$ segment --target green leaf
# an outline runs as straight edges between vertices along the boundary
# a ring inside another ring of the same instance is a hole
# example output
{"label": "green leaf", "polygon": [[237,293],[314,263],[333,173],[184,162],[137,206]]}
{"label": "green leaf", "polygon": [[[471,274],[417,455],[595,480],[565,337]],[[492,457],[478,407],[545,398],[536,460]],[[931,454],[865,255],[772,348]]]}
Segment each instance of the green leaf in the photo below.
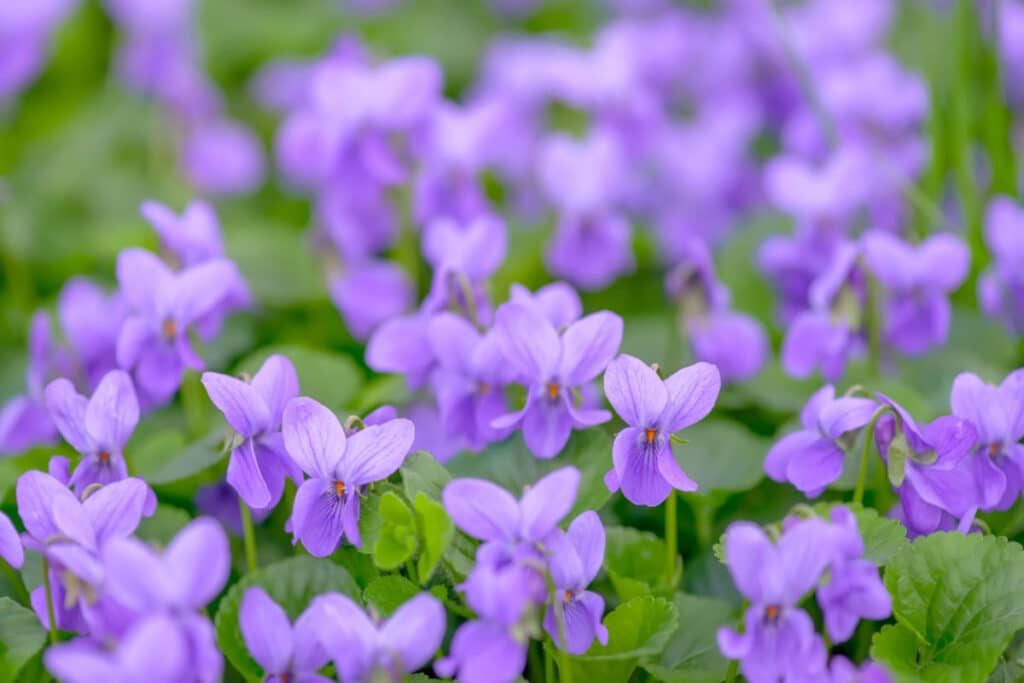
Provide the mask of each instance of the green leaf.
{"label": "green leaf", "polygon": [[294,365],[302,395],[310,397],[321,403],[329,409],[337,412],[345,410],[353,404],[363,385],[363,375],[354,360],[346,355],[294,345],[277,345],[260,349],[247,356],[238,364],[236,371],[253,375],[271,354],[280,354],[288,358]]}
{"label": "green leaf", "polygon": [[865,550],[865,558],[880,566],[884,566],[893,555],[909,545],[906,535],[906,528],[897,521],[883,517],[875,510],[855,503],[843,503],[839,505],[827,503],[819,503],[814,506],[815,513],[829,519],[830,510],[835,507],[845,507],[853,513],[857,521],[858,530],[864,542]]}
{"label": "green leaf", "polygon": [[880,631],[872,643],[872,656],[891,668],[900,680],[949,681],[981,681],[995,669],[998,660],[1015,632],[1024,628],[1024,604],[1017,598],[1024,593],[1024,548],[1003,538],[955,533],[936,533],[914,541],[890,559],[885,572],[885,585],[893,599],[893,612],[898,625]]}
{"label": "green leaf", "polygon": [[721,600],[682,593],[677,593],[672,601],[679,615],[679,625],[669,639],[660,657],[644,665],[645,669],[657,678],[668,683],[717,683],[725,678],[729,663],[719,652],[716,640],[717,630],[724,626],[735,626],[739,617],[731,605]]}
{"label": "green leaf", "polygon": [[604,567],[619,597],[623,601],[651,593],[655,589],[666,587],[665,564],[667,549],[663,540],[652,533],[629,527],[607,527]]}
{"label": "green leaf", "polygon": [[241,579],[230,588],[219,604],[214,623],[219,647],[232,665],[247,679],[259,679],[263,673],[260,667],[249,654],[241,635],[238,618],[241,601],[246,589],[252,586],[260,586],[280,605],[293,621],[306,609],[313,598],[328,592],[340,592],[359,601],[360,593],[354,580],[342,566],[326,560],[307,556],[296,556],[262,567]]}
{"label": "green leaf", "polygon": [[686,429],[682,434],[690,442],[686,446],[672,448],[682,469],[699,485],[699,493],[706,494],[711,491],[743,491],[754,487],[764,477],[763,466],[764,458],[771,445],[770,441],[754,434],[736,422],[720,419],[707,419]]}
{"label": "green leaf", "polygon": [[200,440],[186,446],[182,445],[183,440],[179,433],[176,437],[167,432],[158,432],[139,447],[139,459],[131,461],[135,467],[134,474],[143,478],[151,485],[165,485],[191,477],[222,461],[230,451],[223,446],[225,431],[223,427],[219,427]]}
{"label": "green leaf", "polygon": [[608,646],[603,646],[596,642],[585,654],[569,659],[573,680],[609,683],[626,682],[640,662],[659,655],[678,626],[678,616],[675,606],[666,599],[649,596],[642,596],[624,603],[606,616],[604,623],[609,633]]}
{"label": "green leaf", "polygon": [[373,484],[361,500],[359,526],[361,541],[360,551],[369,554],[373,554],[377,541],[381,534],[385,523],[380,511],[380,507],[383,497],[390,493],[397,496],[401,490],[389,481]]}
{"label": "green leaf", "polygon": [[1024,679],[1024,630],[1016,634],[1006,651],[1002,654],[995,670],[988,679],[987,683],[1018,683]]}
{"label": "green leaf", "polygon": [[160,503],[152,516],[143,518],[134,534],[142,540],[162,546],[166,546],[177,533],[192,520],[189,514],[181,508],[168,504]]}
{"label": "green leaf", "polygon": [[420,588],[402,575],[393,574],[380,577],[369,584],[363,594],[364,600],[368,607],[372,606],[384,617],[388,617],[399,607],[407,601],[421,592]]}
{"label": "green leaf", "polygon": [[425,451],[418,451],[408,455],[400,470],[402,478],[402,483],[406,498],[411,501],[415,500],[418,494],[422,493],[436,501],[440,501],[444,487],[451,480],[451,476],[446,468],[429,453]]}
{"label": "green leaf", "polygon": [[443,505],[421,492],[416,495],[414,502],[414,509],[417,526],[422,543],[421,551],[417,567],[418,574],[421,584],[426,584],[431,577],[442,556],[447,550],[455,534],[454,526]]}
{"label": "green leaf", "polygon": [[379,512],[381,519],[381,529],[373,548],[375,564],[382,569],[394,569],[410,558],[415,551],[417,544],[417,534],[414,519],[411,511],[398,494],[389,491],[382,496],[379,505]]}
{"label": "green leaf", "polygon": [[234,227],[235,222],[226,216],[224,235],[227,253],[238,265],[239,269],[243,272],[256,300],[267,305],[283,306],[326,298],[326,289],[320,264],[299,231],[290,226],[277,225],[259,219],[260,229],[253,231],[253,216],[244,216],[245,224]]}
{"label": "green leaf", "polygon": [[565,449],[555,458],[545,460],[537,458],[528,450],[519,434],[498,444],[493,445],[480,454],[462,454],[445,464],[453,477],[475,477],[490,480],[504,487],[518,498],[522,495],[524,489],[552,471],[571,464],[581,471],[581,480],[576,502],[566,521],[586,510],[599,510],[611,495],[602,478],[611,467],[611,436],[601,428],[592,428],[581,432],[574,432]]}
{"label": "green leaf", "polygon": [[7,683],[19,680],[18,674],[29,661],[43,646],[46,635],[34,613],[7,597],[0,597],[0,683]]}

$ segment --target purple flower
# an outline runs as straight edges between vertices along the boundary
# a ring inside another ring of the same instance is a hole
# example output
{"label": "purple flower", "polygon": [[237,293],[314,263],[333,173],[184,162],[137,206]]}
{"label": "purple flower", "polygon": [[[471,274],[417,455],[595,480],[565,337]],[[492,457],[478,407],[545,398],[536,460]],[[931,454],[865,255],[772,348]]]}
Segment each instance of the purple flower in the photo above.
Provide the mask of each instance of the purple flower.
{"label": "purple flower", "polygon": [[843,233],[849,229],[855,213],[869,197],[871,175],[867,170],[870,159],[859,146],[848,145],[839,149],[819,167],[815,168],[802,159],[781,156],[769,162],[764,171],[765,192],[770,203],[776,208],[824,232]]}
{"label": "purple flower", "polygon": [[206,122],[189,131],[181,152],[183,170],[190,183],[201,193],[216,196],[227,196],[253,193],[263,183],[266,173],[262,146],[256,134],[242,124],[225,119]]}
{"label": "purple flower", "polygon": [[[1002,320],[1010,331],[1017,335],[1024,334],[1024,276],[1021,271],[1024,260],[1024,212],[1010,197],[998,196],[992,200],[986,215],[985,226],[985,241],[993,257],[993,266],[984,272],[978,282],[978,297],[980,306],[988,315]],[[1024,13],[1018,13],[1019,17],[1024,17]],[[1024,25],[1018,18],[1018,23]]]}
{"label": "purple flower", "polygon": [[203,200],[195,200],[188,204],[180,216],[164,205],[154,201],[143,202],[139,210],[156,232],[163,248],[173,255],[181,266],[188,267],[223,257],[224,251],[219,222],[213,207]]}
{"label": "purple flower", "polygon": [[332,300],[342,316],[352,336],[359,340],[365,340],[381,324],[400,315],[411,307],[415,298],[414,288],[405,272],[397,265],[389,261],[368,261],[351,266],[343,267],[339,273],[329,277],[329,289]]}
{"label": "purple flower", "polygon": [[322,628],[322,614],[317,614],[311,609],[302,614],[293,626],[284,610],[268,596],[262,588],[255,586],[245,590],[239,611],[239,625],[247,648],[252,656],[264,670],[266,683],[287,683],[292,680],[301,683],[329,683],[329,679],[316,672],[328,663],[328,656],[319,643],[318,633]]}
{"label": "purple flower", "polygon": [[[243,537],[243,525],[240,508],[241,500],[234,487],[229,484],[224,478],[216,482],[198,487],[195,496],[195,504],[198,511],[203,514],[216,518],[230,533],[239,538]],[[267,508],[251,510],[252,521],[256,524],[262,523],[271,513],[272,508]]]}
{"label": "purple flower", "polygon": [[698,363],[681,369],[663,381],[654,369],[632,356],[622,355],[610,364],[604,378],[605,393],[615,410],[628,426],[617,435],[613,447],[613,467],[604,479],[611,491],[621,489],[628,500],[638,505],[657,506],[665,500],[673,488],[684,491],[695,491],[697,486],[678,465],[670,443],[672,434],[700,421],[711,411],[720,390],[720,376],[716,367],[706,363]]}
{"label": "purple flower", "polygon": [[491,423],[506,412],[504,388],[511,378],[494,331],[482,335],[465,319],[451,313],[444,312],[434,317],[430,322],[428,334],[432,350],[439,363],[433,379],[441,420],[448,438],[463,443],[472,451],[480,451],[490,443],[506,438],[508,431],[492,427]]}
{"label": "purple flower", "polygon": [[1024,446],[1020,442],[1024,435],[1024,370],[1018,370],[1009,374],[998,387],[987,384],[972,373],[961,373],[953,381],[950,401],[953,415],[973,423],[977,430],[977,445],[961,464],[970,472],[982,497],[978,506],[985,511],[1008,509],[1014,505],[1024,488]]}
{"label": "purple flower", "polygon": [[582,304],[576,291],[569,285],[563,282],[553,282],[542,287],[532,293],[522,285],[514,284],[510,287],[510,302],[524,305],[533,308],[539,314],[550,322],[553,327],[560,329],[578,320],[582,315]]}
{"label": "purple flower", "polygon": [[279,430],[285,405],[299,394],[298,380],[293,364],[283,356],[275,354],[266,359],[250,383],[227,375],[209,372],[203,374],[202,381],[212,402],[221,410],[225,418],[243,441],[232,449],[227,472],[227,480],[250,508],[259,509],[275,506],[283,493],[286,478],[291,477],[297,486],[302,483],[302,473],[289,457]]}
{"label": "purple flower", "polygon": [[506,254],[507,232],[503,221],[489,214],[482,214],[463,227],[450,220],[438,220],[427,227],[423,241],[424,256],[434,269],[431,288],[422,306],[422,310],[434,312],[447,307],[460,312],[480,323],[490,323],[490,307],[483,288],[483,282],[501,266]]}
{"label": "purple flower", "polygon": [[360,607],[347,596],[334,593],[315,598],[308,611],[315,614],[315,625],[320,643],[333,660],[341,680],[359,682],[374,680],[380,675],[389,680],[396,680],[425,666],[431,659],[442,643],[446,625],[445,610],[439,601],[430,594],[422,593],[405,602],[386,620],[376,625]]}
{"label": "purple flower", "polygon": [[808,496],[815,497],[842,475],[845,449],[851,447],[858,431],[867,425],[878,406],[877,402],[866,398],[844,396],[836,399],[833,385],[826,385],[809,399],[800,416],[803,429],[785,436],[770,449],[765,459],[764,468],[769,477],[778,482],[788,481]]}
{"label": "purple flower", "polygon": [[203,361],[192,348],[188,335],[189,328],[218,306],[239,282],[239,274],[233,263],[218,258],[173,274],[153,253],[138,249],[126,249],[118,256],[117,275],[122,293],[132,309],[132,314],[122,326],[117,345],[117,360],[122,369],[133,370],[139,390],[150,403],[162,403],[170,399],[179,386],[186,366],[198,370],[203,368]]}
{"label": "purple flower", "polygon": [[892,683],[892,678],[884,668],[870,660],[865,660],[859,668],[844,656],[838,655],[831,659],[829,672],[830,676],[829,683]]}
{"label": "purple flower", "polygon": [[417,389],[425,383],[436,363],[429,341],[428,332],[431,314],[421,311],[408,315],[391,318],[375,329],[366,346],[366,363],[373,370],[380,373],[392,373],[403,374],[410,389]]}
{"label": "purple flower", "polygon": [[726,658],[740,660],[742,673],[752,683],[775,683],[780,680],[816,680],[825,674],[826,650],[808,614],[796,606],[818,581],[830,558],[830,553],[821,551],[830,540],[831,530],[823,520],[813,519],[800,522],[785,531],[777,544],[773,544],[761,528],[749,522],[736,522],[725,533],[725,552],[729,570],[738,589],[751,603],[744,616],[745,630],[741,633],[725,627],[718,631],[718,648]]}
{"label": "purple flower", "polygon": [[51,418],[66,441],[83,456],[68,483],[80,491],[94,483],[107,484],[124,478],[128,475],[121,450],[134,430],[139,418],[139,405],[131,379],[123,370],[113,370],[103,377],[90,399],[78,394],[69,380],[61,378],[53,381],[46,388],[46,402]]}
{"label": "purple flower", "polygon": [[824,614],[825,627],[833,643],[841,643],[851,638],[860,619],[882,620],[890,616],[892,610],[891,597],[880,579],[877,566],[866,560],[853,560],[832,566],[828,581],[817,589],[817,600]]}
{"label": "purple flower", "polygon": [[10,399],[0,410],[0,455],[14,454],[37,445],[53,444],[56,440],[57,431],[48,413],[43,396],[45,384],[50,378],[67,374],[69,363],[67,358],[53,343],[48,315],[39,310],[32,318],[29,335],[29,360],[26,375],[27,394]]}
{"label": "purple flower", "polygon": [[498,309],[495,326],[498,342],[505,357],[528,387],[527,402],[521,411],[500,417],[491,424],[498,430],[521,425],[526,444],[538,458],[552,458],[563,449],[573,428],[585,428],[608,421],[611,415],[605,410],[580,408],[576,404],[574,390],[592,380],[604,369],[621,344],[623,322],[618,315],[605,311],[589,315],[569,325],[560,336],[553,325],[534,308],[515,303],[506,303]]}
{"label": "purple flower", "polygon": [[24,560],[24,553],[21,541],[17,531],[10,519],[0,511],[0,558],[16,569],[20,568]]}
{"label": "purple flower", "polygon": [[556,590],[554,600],[561,602],[567,646],[562,645],[557,621],[558,611],[554,605],[548,604],[544,620],[544,627],[555,643],[572,654],[578,655],[587,651],[595,638],[603,645],[608,644],[608,630],[601,622],[604,609],[604,599],[597,593],[585,589],[595,579],[603,563],[605,546],[605,531],[596,513],[592,511],[586,511],[577,517],[570,525],[567,533],[555,532],[545,540],[545,546],[552,553],[548,558],[548,566]]}
{"label": "purple flower", "polygon": [[891,234],[872,230],[861,239],[865,262],[887,291],[884,314],[884,339],[903,354],[920,355],[931,347],[943,344],[947,338],[952,309],[946,296],[960,285],[967,274],[970,259],[968,249],[961,239],[952,235],[934,235],[915,246],[911,246]]}
{"label": "purple flower", "polygon": [[301,397],[290,400],[284,411],[282,431],[287,452],[303,471],[312,477],[300,486],[296,495],[291,518],[293,543],[299,540],[312,555],[322,557],[333,553],[344,534],[356,547],[360,546],[359,519],[360,500],[364,486],[387,478],[401,466],[414,440],[414,424],[407,419],[394,419],[379,425],[370,425],[348,437],[337,418],[332,412],[312,399]]}

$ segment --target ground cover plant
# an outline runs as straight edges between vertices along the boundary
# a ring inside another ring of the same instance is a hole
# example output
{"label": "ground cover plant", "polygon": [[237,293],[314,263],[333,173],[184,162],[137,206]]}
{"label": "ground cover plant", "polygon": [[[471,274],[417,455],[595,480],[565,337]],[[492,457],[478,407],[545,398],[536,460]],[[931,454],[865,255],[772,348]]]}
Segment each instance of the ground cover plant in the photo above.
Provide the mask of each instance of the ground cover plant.
{"label": "ground cover plant", "polygon": [[593,0],[0,0],[0,681],[102,683],[253,681],[682,682],[1024,681],[1024,209],[1018,160],[1024,75],[1024,4],[1015,0]]}

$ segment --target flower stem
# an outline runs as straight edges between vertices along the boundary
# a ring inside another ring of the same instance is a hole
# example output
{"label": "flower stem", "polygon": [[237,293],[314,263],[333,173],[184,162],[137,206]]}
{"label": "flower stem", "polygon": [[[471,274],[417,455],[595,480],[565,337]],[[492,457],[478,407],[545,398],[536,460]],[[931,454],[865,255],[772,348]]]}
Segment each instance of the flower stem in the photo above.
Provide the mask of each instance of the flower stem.
{"label": "flower stem", "polygon": [[738,670],[739,660],[732,659],[734,660],[730,660],[729,665],[725,679],[726,683],[731,683],[735,680]]}
{"label": "flower stem", "polygon": [[202,437],[205,429],[202,399],[203,390],[200,381],[200,376],[197,372],[189,371],[184,377],[181,389],[182,408],[185,415],[187,432],[194,438]]}
{"label": "flower stem", "polygon": [[666,558],[666,581],[670,585],[675,575],[677,560],[677,496],[674,488],[669,493],[668,497],[665,502],[665,530],[667,555]]}
{"label": "flower stem", "polygon": [[545,672],[544,683],[555,683],[554,661],[549,648],[543,647],[544,652]]}
{"label": "flower stem", "polygon": [[881,405],[873,414],[864,432],[864,442],[860,466],[856,485],[853,496],[853,502],[858,504],[862,503],[865,490],[867,471],[875,427],[877,420],[890,408],[886,405]]}
{"label": "flower stem", "polygon": [[49,625],[49,639],[51,644],[56,644],[58,641],[58,637],[53,599],[53,593],[50,581],[50,576],[48,562],[44,555],[42,562],[42,571],[45,590],[47,614]]}
{"label": "flower stem", "polygon": [[243,529],[243,537],[247,569],[247,573],[251,573],[255,571],[257,567],[256,555],[255,538],[252,520],[250,510],[243,500],[239,497],[239,503]]}
{"label": "flower stem", "polygon": [[0,566],[18,602],[27,607],[31,607],[29,594],[20,573],[4,560],[0,560]]}
{"label": "flower stem", "polygon": [[564,604],[558,599],[557,595],[553,595],[559,640],[565,647],[556,648],[558,652],[559,662],[559,680],[563,683],[571,683],[572,679],[568,652],[565,648],[567,644]]}
{"label": "flower stem", "polygon": [[879,283],[872,275],[868,274],[867,281],[867,320],[869,348],[869,367],[873,376],[878,378],[881,374],[881,320]]}

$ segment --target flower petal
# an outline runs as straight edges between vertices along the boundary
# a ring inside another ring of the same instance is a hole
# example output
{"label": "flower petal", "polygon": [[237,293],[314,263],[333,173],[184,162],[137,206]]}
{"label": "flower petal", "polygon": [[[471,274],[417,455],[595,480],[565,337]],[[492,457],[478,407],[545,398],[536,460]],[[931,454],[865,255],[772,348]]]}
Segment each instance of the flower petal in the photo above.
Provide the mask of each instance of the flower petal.
{"label": "flower petal", "polygon": [[251,437],[268,430],[271,426],[271,412],[260,393],[250,384],[240,379],[219,373],[204,372],[201,379],[210,399],[223,414],[226,420],[234,430],[244,437]]}
{"label": "flower petal", "polygon": [[539,541],[551,531],[571,509],[576,497],[581,475],[575,467],[569,466],[554,471],[539,480],[524,493],[520,502],[522,538],[532,541]]}
{"label": "flower petal", "polygon": [[678,464],[670,445],[663,446],[657,456],[657,464],[658,470],[663,478],[675,489],[686,492],[692,492],[698,490],[698,484],[688,477]]}
{"label": "flower petal", "polygon": [[584,583],[589,584],[597,575],[604,561],[606,536],[604,528],[596,512],[589,510],[578,515],[569,526],[567,534],[581,561]]}
{"label": "flower petal", "polygon": [[665,385],[668,391],[668,402],[658,422],[663,430],[670,433],[678,431],[703,419],[712,409],[717,399],[722,384],[718,368],[708,363],[699,362],[678,371],[665,380]]}
{"label": "flower petal", "polygon": [[68,379],[60,378],[49,383],[45,390],[45,400],[51,418],[65,440],[80,453],[86,454],[94,452],[95,444],[88,431],[86,424],[86,416],[88,401],[85,397],[78,394],[73,385]]}
{"label": "flower petal", "polygon": [[[548,459],[555,457],[567,444],[572,430],[573,422],[569,409],[569,398],[563,394],[552,400],[547,395],[540,393],[545,390],[541,387],[535,387],[530,390],[532,395],[527,405],[521,428],[526,445],[537,458]],[[492,425],[496,426],[500,423],[496,421]]]}
{"label": "flower petal", "polygon": [[562,353],[558,371],[558,375],[564,385],[572,387],[580,385],[593,379],[602,372],[620,348],[623,331],[623,322],[621,317],[612,312],[600,311],[587,316],[571,324],[563,334],[561,339]]}
{"label": "flower petal", "polygon": [[442,498],[447,512],[458,528],[473,537],[483,541],[500,540],[514,540],[517,536],[520,526],[519,504],[506,490],[488,481],[477,479],[464,478],[453,480],[444,487]]}
{"label": "flower petal", "polygon": [[786,468],[786,479],[804,493],[810,495],[815,495],[842,475],[844,463],[844,454],[840,448],[827,439],[816,439],[804,445],[803,449],[790,460]]}
{"label": "flower petal", "polygon": [[621,418],[630,426],[643,428],[654,426],[655,422],[661,415],[668,401],[668,390],[653,368],[635,357],[623,354],[610,363],[604,375],[604,391],[608,400]]}
{"label": "flower petal", "polygon": [[360,430],[349,438],[345,455],[337,466],[338,476],[348,484],[359,486],[386,479],[401,467],[415,439],[415,429],[411,420],[398,418],[379,425],[372,425]]}
{"label": "flower petal", "polygon": [[261,509],[271,504],[272,495],[257,458],[253,439],[246,439],[243,443],[233,449],[229,461],[227,471],[227,481],[250,508]]}
{"label": "flower petal", "polygon": [[498,342],[506,358],[527,380],[535,382],[546,382],[553,378],[558,366],[562,346],[554,327],[538,311],[521,304],[507,303],[499,307],[496,316],[495,328]]}
{"label": "flower petal", "polygon": [[169,544],[164,554],[164,563],[177,586],[178,594],[178,604],[189,609],[200,609],[206,606],[223,588],[229,576],[231,555],[228,539],[223,529],[212,517],[200,517],[183,528]]}
{"label": "flower petal", "polygon": [[338,466],[345,454],[347,440],[343,429],[336,416],[324,406],[310,398],[298,397],[287,403],[282,420],[282,430],[285,446],[292,459],[309,475],[332,479]]}
{"label": "flower petal", "polygon": [[336,550],[343,534],[343,503],[329,487],[329,483],[321,479],[309,479],[301,485],[296,494],[292,516],[292,533],[314,557],[327,557]]}
{"label": "flower petal", "polygon": [[16,485],[16,495],[18,514],[28,533],[42,543],[51,536],[57,534],[59,530],[53,517],[53,506],[57,500],[64,499],[77,503],[77,500],[68,488],[48,474],[35,470],[29,470],[20,476]]}
{"label": "flower petal", "polygon": [[782,573],[777,551],[763,530],[752,522],[737,522],[730,525],[726,531],[724,545],[726,563],[737,589],[754,604],[767,604],[781,598],[785,577]]}
{"label": "flower petal", "polygon": [[380,628],[379,639],[393,654],[400,657],[404,672],[412,672],[421,668],[430,661],[441,645],[445,633],[446,617],[444,608],[436,598],[427,593],[421,593],[402,604]]}
{"label": "flower petal", "polygon": [[292,627],[287,615],[281,607],[269,597],[263,589],[256,585],[247,589],[243,596],[238,615],[239,626],[248,651],[267,674],[279,674],[287,672],[293,653],[293,638]]}
{"label": "flower petal", "polygon": [[19,569],[22,565],[24,560],[24,552],[19,535],[13,524],[7,516],[0,512],[0,557],[15,569]]}
{"label": "flower petal", "polygon": [[252,379],[251,385],[253,389],[262,399],[269,411],[270,424],[272,428],[280,424],[285,407],[290,400],[298,396],[299,392],[299,383],[294,366],[290,360],[281,354],[273,354],[266,359],[260,369]]}
{"label": "flower petal", "polygon": [[643,430],[636,428],[626,428],[618,434],[613,444],[613,461],[623,495],[631,502],[638,505],[653,506],[661,504],[667,497],[672,488],[660,472],[656,455],[652,452],[648,452],[644,445],[646,441]]}
{"label": "flower petal", "polygon": [[88,496],[82,504],[85,513],[95,531],[97,542],[101,546],[111,539],[130,535],[136,530],[144,513],[148,497],[151,493],[150,489],[142,479],[130,478],[105,485]]}

